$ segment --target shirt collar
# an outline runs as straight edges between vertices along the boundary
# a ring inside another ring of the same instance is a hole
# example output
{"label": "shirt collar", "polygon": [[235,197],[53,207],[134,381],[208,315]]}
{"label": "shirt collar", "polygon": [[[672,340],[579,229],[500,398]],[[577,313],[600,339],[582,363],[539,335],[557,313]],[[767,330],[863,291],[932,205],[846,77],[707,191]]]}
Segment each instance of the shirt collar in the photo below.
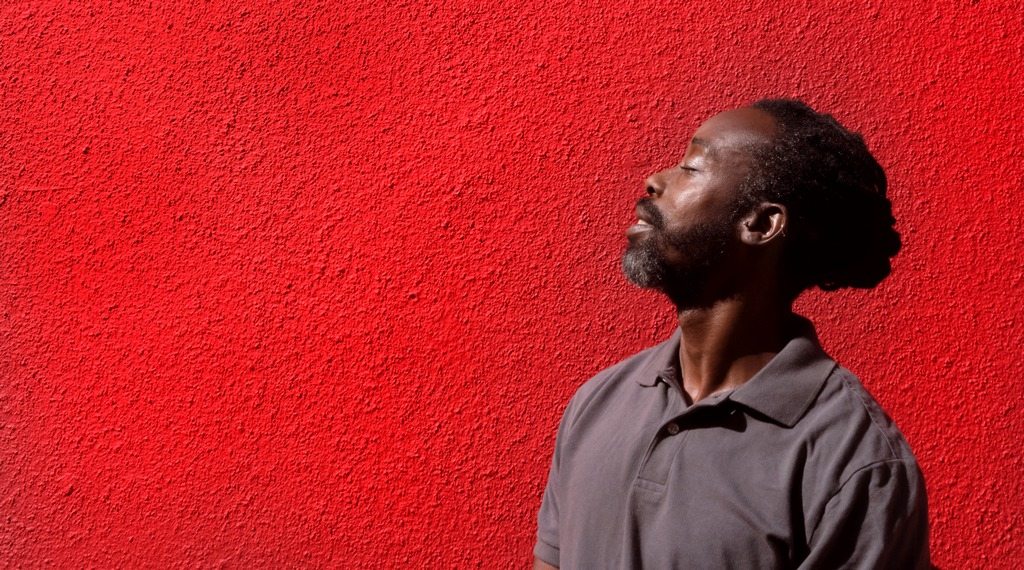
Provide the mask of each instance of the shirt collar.
{"label": "shirt collar", "polygon": [[673,333],[667,340],[652,348],[650,354],[645,363],[634,377],[638,384],[648,387],[653,387],[661,380],[680,376],[679,370],[678,357],[681,340],[681,330],[677,326]]}
{"label": "shirt collar", "polygon": [[803,416],[820,392],[825,382],[837,365],[820,346],[814,329],[810,322],[800,318],[799,333],[763,368],[744,384],[734,390],[729,396],[730,400],[757,411],[788,427],[794,426]]}
{"label": "shirt collar", "polygon": [[[787,343],[783,349],[749,380],[728,395],[727,399],[756,411],[790,428],[797,423],[816,398],[829,375],[837,365],[820,346],[813,325],[805,319],[799,318],[796,336]],[[654,386],[661,380],[681,377],[678,368],[678,354],[681,336],[678,326],[669,339],[653,348],[646,363],[634,378],[642,386]]]}

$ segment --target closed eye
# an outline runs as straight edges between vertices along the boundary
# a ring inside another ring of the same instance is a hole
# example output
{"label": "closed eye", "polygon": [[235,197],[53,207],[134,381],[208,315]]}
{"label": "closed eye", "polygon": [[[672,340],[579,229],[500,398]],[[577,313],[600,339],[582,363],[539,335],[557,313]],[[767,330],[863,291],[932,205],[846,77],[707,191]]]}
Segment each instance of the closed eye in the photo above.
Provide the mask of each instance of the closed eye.
{"label": "closed eye", "polygon": [[679,165],[679,169],[686,171],[694,172],[698,172],[699,171],[695,168],[685,165]]}

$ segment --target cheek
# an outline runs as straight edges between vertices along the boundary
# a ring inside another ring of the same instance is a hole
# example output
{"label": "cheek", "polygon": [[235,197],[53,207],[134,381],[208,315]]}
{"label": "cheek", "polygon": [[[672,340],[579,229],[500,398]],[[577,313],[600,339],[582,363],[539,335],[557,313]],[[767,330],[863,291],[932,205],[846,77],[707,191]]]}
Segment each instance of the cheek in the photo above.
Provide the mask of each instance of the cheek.
{"label": "cheek", "polygon": [[691,195],[679,198],[666,208],[665,215],[666,229],[671,230],[683,229],[694,225],[722,219],[722,213],[726,211],[724,202],[716,197],[704,194],[706,195]]}

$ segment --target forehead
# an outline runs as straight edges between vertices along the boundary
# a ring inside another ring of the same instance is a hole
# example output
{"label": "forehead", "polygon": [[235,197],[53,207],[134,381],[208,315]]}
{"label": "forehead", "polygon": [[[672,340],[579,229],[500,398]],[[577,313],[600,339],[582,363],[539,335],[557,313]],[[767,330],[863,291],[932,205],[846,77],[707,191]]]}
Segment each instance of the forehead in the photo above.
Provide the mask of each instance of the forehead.
{"label": "forehead", "polygon": [[720,113],[707,120],[697,129],[691,141],[692,145],[700,147],[713,154],[732,154],[737,151],[745,152],[751,146],[770,142],[775,135],[776,127],[774,119],[766,112],[752,108],[741,108]]}

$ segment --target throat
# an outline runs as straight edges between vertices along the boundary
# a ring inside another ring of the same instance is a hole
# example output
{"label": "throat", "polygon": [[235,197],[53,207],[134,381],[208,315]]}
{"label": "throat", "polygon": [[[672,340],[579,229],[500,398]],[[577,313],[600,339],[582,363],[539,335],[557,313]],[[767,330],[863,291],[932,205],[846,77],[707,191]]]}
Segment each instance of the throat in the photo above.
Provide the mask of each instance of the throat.
{"label": "throat", "polygon": [[716,364],[711,362],[705,362],[703,366],[695,366],[690,370],[683,364],[683,375],[682,387],[689,404],[693,404],[710,397],[733,390],[746,383],[770,362],[778,351],[748,354]]}
{"label": "throat", "polygon": [[682,334],[679,351],[679,368],[682,377],[681,386],[689,400],[693,403],[740,386],[747,382],[770,362],[792,336],[792,323],[795,318],[789,310],[751,315],[749,308],[723,303],[710,310],[680,311],[680,326]]}

